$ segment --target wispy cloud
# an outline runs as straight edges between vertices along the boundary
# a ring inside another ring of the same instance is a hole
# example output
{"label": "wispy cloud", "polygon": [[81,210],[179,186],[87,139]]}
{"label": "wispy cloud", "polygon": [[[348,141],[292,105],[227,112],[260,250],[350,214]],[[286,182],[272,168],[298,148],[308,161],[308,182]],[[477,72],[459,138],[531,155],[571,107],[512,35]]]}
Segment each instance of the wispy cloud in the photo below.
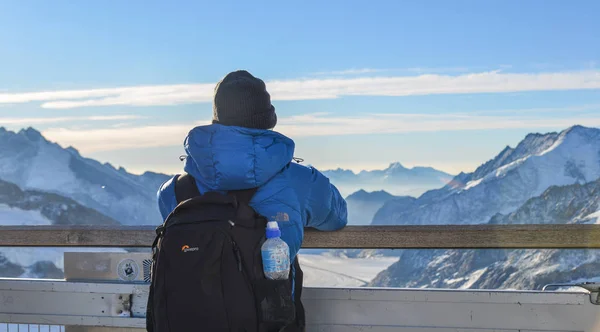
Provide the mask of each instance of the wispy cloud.
{"label": "wispy cloud", "polygon": [[[550,118],[539,115],[535,112],[529,113],[524,109],[520,116],[518,110],[513,110],[514,115],[508,116],[472,114],[369,114],[347,117],[331,116],[327,114],[310,114],[281,118],[276,130],[293,138],[316,136],[329,136],[375,134],[411,133],[418,132],[455,131],[510,129],[522,128],[531,130],[549,128],[566,128],[575,124],[590,126],[600,126],[600,117],[587,114],[575,114],[568,110],[563,114]],[[157,126],[146,126],[109,128],[85,130],[61,128],[45,130],[43,134],[50,139],[65,145],[73,145],[84,152],[88,152],[135,148],[181,145],[185,136],[193,126],[210,123],[208,120],[194,123],[186,123]]]}
{"label": "wispy cloud", "polygon": [[30,117],[16,118],[0,117],[0,126],[9,125],[31,125],[50,124],[67,122],[86,121],[119,121],[136,120],[145,118],[146,117],[135,115],[110,115],[108,116],[88,116],[66,117]]}
{"label": "wispy cloud", "polygon": [[335,71],[327,71],[317,72],[312,75],[321,76],[327,76],[348,75],[353,75],[368,74],[386,72],[391,71],[391,69],[385,69],[365,68],[353,69],[355,68],[351,69]]}
{"label": "wispy cloud", "polygon": [[[333,78],[290,80],[276,80],[267,82],[267,87],[274,100],[304,100],[331,99],[347,96],[399,96],[451,94],[503,93],[510,92],[568,90],[583,89],[600,89],[600,70],[584,70],[578,71],[535,73],[505,73],[494,71],[456,75],[427,74],[415,76]],[[43,108],[60,109],[100,106],[156,106],[211,102],[215,84],[180,84],[80,90],[52,91],[21,93],[0,93],[0,103],[17,103],[40,102]]]}
{"label": "wispy cloud", "polygon": [[79,150],[85,153],[100,151],[108,151],[135,148],[160,147],[167,146],[181,145],[188,131],[195,125],[199,125],[201,123],[191,124],[181,124],[126,127],[118,127],[94,129],[81,129],[59,128],[49,129],[43,131],[44,136],[49,139],[65,146],[74,146]]}
{"label": "wispy cloud", "polygon": [[[439,74],[462,73],[469,72],[471,68],[465,67],[411,67],[409,68],[357,68],[335,71],[325,71],[313,73],[312,76],[324,76],[328,77],[347,76],[355,76],[378,73],[388,73],[388,77],[392,73],[396,73],[396,77],[399,73],[408,74]],[[503,65],[499,69],[505,69],[510,68]]]}
{"label": "wispy cloud", "polygon": [[166,105],[201,102],[206,102],[211,100],[214,87],[214,84],[182,84],[180,85],[165,85],[112,88],[98,89],[76,90],[53,91],[22,93],[15,93],[11,94],[7,93],[0,94],[0,104],[5,103],[13,103],[44,102],[41,107],[55,109],[66,109],[79,107],[100,106],[116,106],[120,105],[139,106]]}
{"label": "wispy cloud", "polygon": [[577,124],[592,126],[600,126],[600,117],[588,116],[577,116],[554,118],[550,118],[530,116],[494,116],[451,114],[370,114],[365,116],[347,117],[329,117],[306,115],[288,119],[284,119],[278,127],[278,130],[293,137],[354,135],[371,134],[381,134],[427,132],[455,131],[510,129],[521,129],[564,128]]}
{"label": "wispy cloud", "polygon": [[468,72],[470,68],[464,67],[438,67],[440,68],[432,67],[412,67],[414,68],[410,68],[406,69],[406,71],[414,73],[423,74],[427,73],[432,74],[437,73],[435,74],[446,73],[453,73]]}
{"label": "wispy cloud", "polygon": [[520,115],[535,113],[545,114],[552,113],[562,113],[569,114],[573,113],[590,112],[600,112],[600,104],[588,104],[584,105],[580,105],[561,107],[544,107],[540,108],[518,109],[505,109],[478,111],[472,111],[464,114],[475,115],[490,115],[494,114],[503,116],[507,116],[515,114]]}

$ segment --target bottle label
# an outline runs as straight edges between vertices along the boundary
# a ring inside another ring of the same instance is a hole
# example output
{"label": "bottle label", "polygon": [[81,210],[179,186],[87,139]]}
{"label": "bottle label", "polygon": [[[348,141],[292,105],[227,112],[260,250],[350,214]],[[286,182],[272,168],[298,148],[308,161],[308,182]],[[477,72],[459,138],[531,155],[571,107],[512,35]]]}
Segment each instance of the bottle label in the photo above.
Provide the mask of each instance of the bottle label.
{"label": "bottle label", "polygon": [[289,253],[289,249],[284,245],[280,244],[263,251],[262,252],[262,256],[263,262],[264,272],[269,273],[274,273],[286,271],[290,268]]}

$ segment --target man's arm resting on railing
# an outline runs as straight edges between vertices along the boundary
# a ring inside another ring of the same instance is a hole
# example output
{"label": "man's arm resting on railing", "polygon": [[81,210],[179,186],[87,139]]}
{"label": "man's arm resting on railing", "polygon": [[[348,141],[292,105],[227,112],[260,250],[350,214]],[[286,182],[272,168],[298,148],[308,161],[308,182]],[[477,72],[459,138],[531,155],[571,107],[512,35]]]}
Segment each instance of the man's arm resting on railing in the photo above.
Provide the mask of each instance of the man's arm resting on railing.
{"label": "man's arm resting on railing", "polygon": [[[308,190],[305,195],[305,209],[306,217],[304,226],[323,231],[334,231],[344,228],[347,224],[347,206],[346,202],[334,185],[330,183],[329,179],[317,170],[311,167],[307,169],[308,182],[305,182]],[[297,179],[301,181],[305,179]]]}

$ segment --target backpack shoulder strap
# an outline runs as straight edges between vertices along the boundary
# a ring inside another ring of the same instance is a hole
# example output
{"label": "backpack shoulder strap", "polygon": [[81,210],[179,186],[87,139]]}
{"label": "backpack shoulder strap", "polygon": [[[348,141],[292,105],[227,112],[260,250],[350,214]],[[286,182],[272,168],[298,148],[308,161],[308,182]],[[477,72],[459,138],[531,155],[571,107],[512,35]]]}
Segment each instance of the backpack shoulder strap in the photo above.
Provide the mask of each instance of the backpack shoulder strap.
{"label": "backpack shoulder strap", "polygon": [[233,196],[236,197],[237,202],[243,204],[248,205],[251,200],[256,193],[258,189],[259,188],[249,188],[251,189],[239,190],[233,190],[228,192],[228,194]]}
{"label": "backpack shoulder strap", "polygon": [[187,173],[184,173],[178,177],[175,183],[175,191],[176,199],[178,204],[186,200],[201,195],[197,187],[195,180],[192,176]]}
{"label": "backpack shoulder strap", "polygon": [[[253,188],[249,189],[228,191],[228,196],[234,196],[237,203],[236,223],[250,228],[256,228],[263,225],[256,219],[259,217],[255,210],[249,205],[249,203],[256,192],[257,192],[258,188]],[[265,224],[266,227],[266,221]]]}

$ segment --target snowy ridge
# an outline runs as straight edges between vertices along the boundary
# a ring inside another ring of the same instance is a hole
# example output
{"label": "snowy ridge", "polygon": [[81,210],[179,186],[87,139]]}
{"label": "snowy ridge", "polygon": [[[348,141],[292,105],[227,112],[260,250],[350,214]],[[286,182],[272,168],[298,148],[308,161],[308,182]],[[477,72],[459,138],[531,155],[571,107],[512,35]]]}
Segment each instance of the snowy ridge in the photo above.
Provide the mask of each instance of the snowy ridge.
{"label": "snowy ridge", "polygon": [[373,224],[383,225],[398,224],[471,224],[484,223],[497,213],[509,213],[515,210],[529,199],[539,195],[551,186],[561,186],[592,181],[600,177],[600,129],[576,126],[559,133],[529,135],[514,149],[506,148],[497,157],[478,168],[474,173],[460,174],[447,186],[441,189],[427,192],[408,206],[404,205],[401,210],[390,208],[391,201],[387,203],[374,216]]}
{"label": "snowy ridge", "polygon": [[600,224],[600,210],[597,211],[592,213],[591,213],[581,218],[581,222],[587,224]]}
{"label": "snowy ridge", "polygon": [[29,128],[17,133],[0,129],[0,179],[14,183],[23,189],[32,189],[61,195],[72,199],[80,204],[98,211],[124,224],[137,225],[155,225],[161,222],[156,201],[156,193],[161,183],[168,179],[167,175],[148,172],[140,176],[128,173],[123,169],[115,169],[111,164],[102,164],[92,159],[84,158],[72,147],[64,149],[57,144],[49,142],[36,130]]}
{"label": "snowy ridge", "polygon": [[[503,150],[493,159],[487,162],[478,168],[473,173],[469,174],[469,181],[480,179],[497,169],[523,158],[534,155],[540,154],[556,143],[560,135],[559,133],[549,133],[545,134],[533,133],[527,135],[514,149],[508,146]],[[568,129],[562,133],[567,133],[570,129]]]}
{"label": "snowy ridge", "polygon": [[[497,224],[598,223],[600,219],[600,129],[575,126],[559,133],[539,134],[530,134],[514,149],[507,147],[495,158],[485,163],[474,172],[469,174],[461,173],[446,187],[428,192],[412,202],[400,204],[388,202],[379,210],[374,218],[375,224],[464,224],[487,223]],[[466,288],[539,289],[549,283],[595,279],[600,271],[599,254],[596,250],[406,250],[401,252],[400,260],[378,275],[370,285],[376,286]]]}
{"label": "snowy ridge", "polygon": [[84,206],[69,198],[57,194],[44,192],[35,190],[22,190],[15,184],[0,180],[0,224],[5,225],[45,225],[64,224],[68,225],[81,224],[104,225],[118,225],[119,222],[102,214],[97,211]]}
{"label": "snowy ridge", "polygon": [[[470,189],[478,185],[505,177],[510,172],[519,168],[533,168],[539,170],[536,192],[540,192],[552,185],[567,185],[573,183],[573,179],[578,180],[583,183],[594,180],[600,176],[600,164],[599,160],[600,154],[600,130],[590,129],[579,127],[573,127],[557,135],[550,135],[536,146],[535,152],[505,164],[489,172],[479,179],[467,183],[465,190]],[[559,171],[562,167],[565,172],[552,173],[555,169]]]}
{"label": "snowy ridge", "polygon": [[[545,285],[551,283],[565,283],[577,280],[591,280],[597,277],[600,270],[600,252],[596,250],[482,250],[418,250],[404,251],[399,261],[377,276],[370,285],[377,286],[461,288],[512,289],[540,289]],[[514,212],[505,215],[497,214],[488,222],[494,224],[540,224],[551,223],[560,224],[597,222],[600,217],[600,179],[582,185],[578,183],[567,186],[553,186],[540,195],[529,200]]]}

